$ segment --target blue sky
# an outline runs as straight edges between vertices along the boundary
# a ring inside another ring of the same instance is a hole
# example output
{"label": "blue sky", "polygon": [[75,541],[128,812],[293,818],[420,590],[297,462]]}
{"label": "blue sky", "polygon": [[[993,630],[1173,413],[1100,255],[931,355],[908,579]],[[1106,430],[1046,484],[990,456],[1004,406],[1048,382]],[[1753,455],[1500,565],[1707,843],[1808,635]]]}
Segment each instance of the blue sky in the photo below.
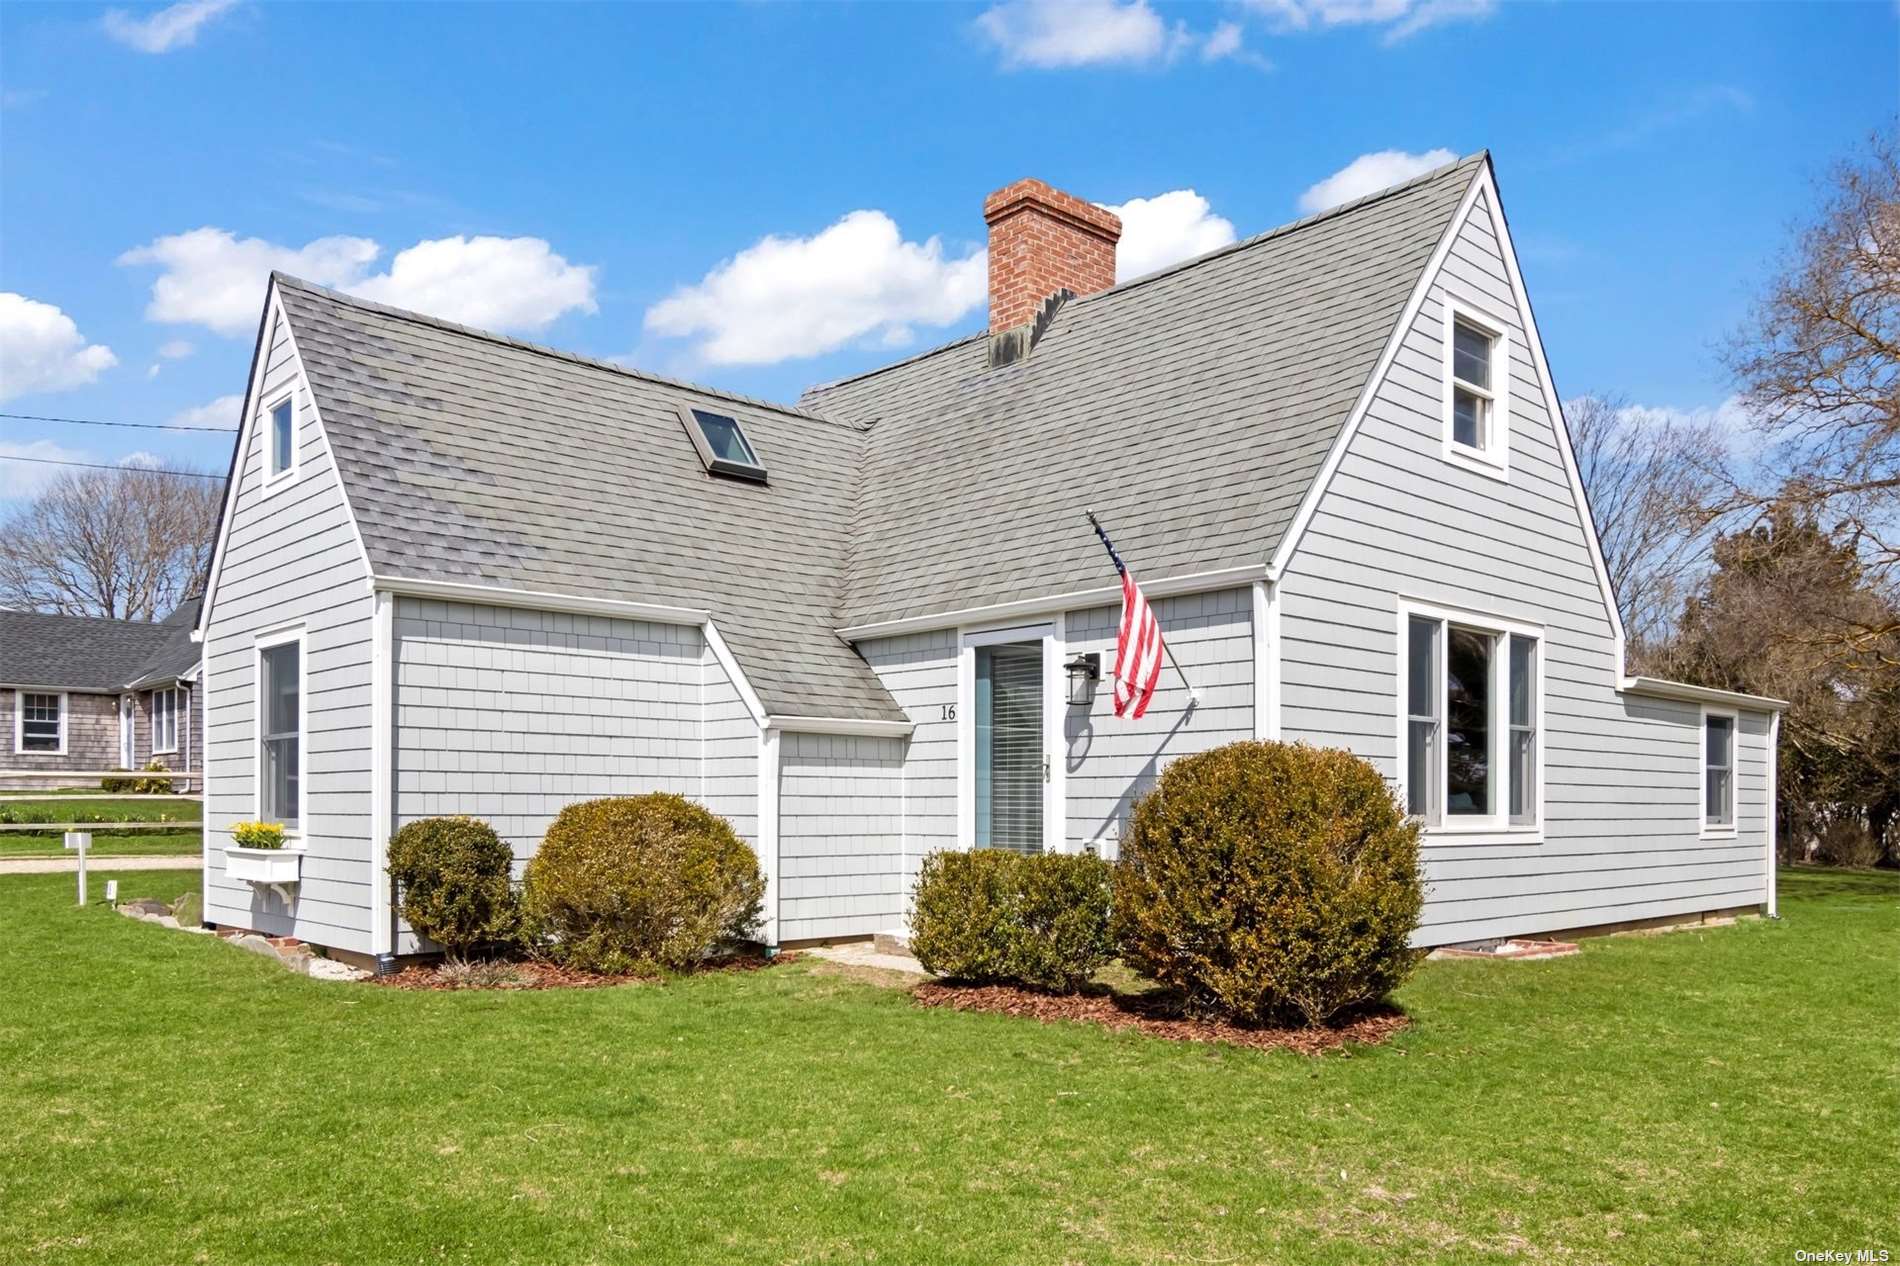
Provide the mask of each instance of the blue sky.
{"label": "blue sky", "polygon": [[[1027,174],[1125,211],[1125,250],[1156,261],[1271,228],[1336,195],[1430,159],[1490,147],[1560,392],[1615,391],[1656,409],[1717,409],[1729,392],[1711,349],[1739,320],[1826,165],[1892,119],[1900,98],[1900,20],[1892,3],[1794,5],[1489,3],[1485,0],[1277,0],[1202,6],[1134,0],[957,5],[511,6],[276,4],[223,0],[120,9],[11,2],[0,8],[0,293],[0,410],[126,421],[230,424],[248,365],[265,273],[272,266],[577,351],[776,399],[981,327],[983,194]],[[114,462],[140,452],[222,470],[228,439],[0,420],[0,497],[19,496],[55,469],[4,460],[7,453]]]}

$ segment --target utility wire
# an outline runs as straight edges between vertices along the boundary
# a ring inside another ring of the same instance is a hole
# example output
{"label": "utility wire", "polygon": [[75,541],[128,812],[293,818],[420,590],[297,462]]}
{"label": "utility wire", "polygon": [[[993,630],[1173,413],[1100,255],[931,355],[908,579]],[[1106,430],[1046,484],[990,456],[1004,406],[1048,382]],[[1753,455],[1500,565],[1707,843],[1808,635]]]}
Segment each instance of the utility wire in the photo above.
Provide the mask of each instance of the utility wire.
{"label": "utility wire", "polygon": [[126,470],[180,477],[190,477],[223,481],[224,476],[212,473],[172,470],[139,466],[119,465],[68,460],[0,454],[0,462],[13,461],[115,471]]}
{"label": "utility wire", "polygon": [[235,434],[237,428],[178,424],[158,424],[134,422],[112,421],[0,412],[0,418],[67,424],[167,431],[200,432]]}

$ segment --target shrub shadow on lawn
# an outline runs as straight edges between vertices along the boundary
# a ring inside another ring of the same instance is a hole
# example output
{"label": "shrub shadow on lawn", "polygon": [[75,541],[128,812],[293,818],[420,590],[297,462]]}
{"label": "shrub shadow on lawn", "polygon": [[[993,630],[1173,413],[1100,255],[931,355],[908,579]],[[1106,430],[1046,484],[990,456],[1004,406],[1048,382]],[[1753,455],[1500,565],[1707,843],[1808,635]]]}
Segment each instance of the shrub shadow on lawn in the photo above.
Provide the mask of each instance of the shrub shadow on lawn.
{"label": "shrub shadow on lawn", "polygon": [[1321,1026],[1249,1026],[1189,1014],[1176,991],[1142,982],[1143,987],[1127,988],[1098,980],[1076,995],[1056,995],[1009,985],[979,985],[938,979],[914,986],[912,996],[920,1005],[1028,1018],[1047,1023],[1063,1021],[1092,1024],[1114,1031],[1130,1030],[1165,1040],[1228,1044],[1262,1050],[1281,1049],[1314,1056],[1352,1044],[1375,1045],[1387,1041],[1411,1022],[1404,1012],[1391,1003],[1348,1011]]}
{"label": "shrub shadow on lawn", "polygon": [[618,975],[576,970],[545,959],[450,960],[413,964],[387,976],[370,978],[372,982],[387,987],[421,991],[530,990],[609,987],[633,984],[658,984],[685,977],[712,974],[750,972],[797,961],[797,954],[784,953],[770,957],[761,952],[748,949],[716,955],[687,972]]}

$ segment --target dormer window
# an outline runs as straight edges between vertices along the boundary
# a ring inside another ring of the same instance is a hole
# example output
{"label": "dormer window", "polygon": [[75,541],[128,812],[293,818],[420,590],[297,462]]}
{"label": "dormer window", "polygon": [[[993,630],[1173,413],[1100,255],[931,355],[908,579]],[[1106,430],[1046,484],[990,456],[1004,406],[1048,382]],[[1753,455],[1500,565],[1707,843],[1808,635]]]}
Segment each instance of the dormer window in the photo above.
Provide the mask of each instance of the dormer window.
{"label": "dormer window", "polygon": [[1508,342],[1503,324],[1449,301],[1446,305],[1445,378],[1445,458],[1494,477],[1503,478],[1507,469],[1509,429],[1508,386],[1509,381]]}
{"label": "dormer window", "polygon": [[681,406],[681,419],[703,464],[709,472],[760,482],[766,482],[767,473],[737,418],[730,414],[692,406]]}
{"label": "dormer window", "polygon": [[270,409],[266,442],[266,479],[275,479],[294,470],[295,464],[294,414],[292,400],[287,397]]}

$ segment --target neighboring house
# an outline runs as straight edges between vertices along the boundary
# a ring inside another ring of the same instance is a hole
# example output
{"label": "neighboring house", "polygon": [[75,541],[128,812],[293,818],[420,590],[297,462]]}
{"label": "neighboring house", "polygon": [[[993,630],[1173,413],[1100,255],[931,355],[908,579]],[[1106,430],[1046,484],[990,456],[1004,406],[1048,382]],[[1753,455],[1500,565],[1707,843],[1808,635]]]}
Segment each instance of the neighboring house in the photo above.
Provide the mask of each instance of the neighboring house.
{"label": "neighboring house", "polygon": [[[272,277],[202,625],[210,706],[205,917],[379,957],[423,948],[392,913],[384,850],[393,827],[430,814],[473,814],[491,822],[524,861],[564,803],[662,788],[703,800],[754,845],[769,883],[764,938],[775,944],[901,929],[920,858],[939,848],[1116,849],[1131,806],[1173,756],[1259,736],[1350,748],[1376,764],[1425,821],[1423,945],[1772,907],[1775,701],[1625,676],[1622,631],[1487,157],[1482,156],[1141,279],[1114,285],[1115,216],[1031,181],[989,198],[991,330],[778,406],[541,348]],[[1116,720],[1107,683],[1087,703],[1089,656],[1112,665],[1119,589],[1083,510],[1099,513],[1156,605],[1191,692],[1171,669],[1143,720]],[[221,849],[231,822],[262,816],[291,826],[302,872],[294,889],[233,880]]]}
{"label": "neighboring house", "polygon": [[[57,786],[51,778],[22,775],[62,772],[94,776],[113,769],[138,769],[156,759],[174,771],[201,771],[203,764],[202,699],[197,690],[200,657],[194,637],[199,601],[190,599],[161,622],[0,611],[0,733],[10,745],[0,763],[0,787],[27,789]],[[193,779],[174,784],[177,790],[193,789]]]}

